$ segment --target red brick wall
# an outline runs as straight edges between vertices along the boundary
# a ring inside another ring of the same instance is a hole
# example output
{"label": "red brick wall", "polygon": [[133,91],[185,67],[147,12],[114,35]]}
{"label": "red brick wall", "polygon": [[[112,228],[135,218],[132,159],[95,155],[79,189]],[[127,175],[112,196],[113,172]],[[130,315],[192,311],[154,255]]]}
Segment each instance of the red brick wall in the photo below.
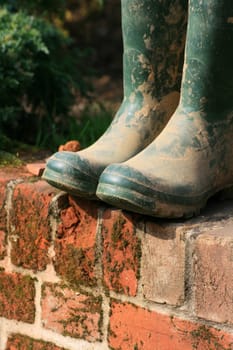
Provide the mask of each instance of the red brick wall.
{"label": "red brick wall", "polygon": [[0,170],[0,350],[105,350],[109,349],[120,350],[233,350],[233,204],[230,200],[220,207],[216,206],[198,218],[183,222],[162,221],[123,212],[106,206],[102,203],[70,198],[63,193],[59,193],[39,178],[30,176],[25,169],[8,169]]}

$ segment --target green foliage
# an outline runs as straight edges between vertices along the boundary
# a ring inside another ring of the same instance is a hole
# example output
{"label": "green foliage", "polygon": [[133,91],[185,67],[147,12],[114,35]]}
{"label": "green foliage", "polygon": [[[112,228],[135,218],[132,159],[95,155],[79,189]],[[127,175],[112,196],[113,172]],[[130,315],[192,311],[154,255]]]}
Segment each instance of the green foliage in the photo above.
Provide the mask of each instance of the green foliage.
{"label": "green foliage", "polygon": [[112,120],[112,113],[101,106],[99,106],[98,110],[93,110],[92,108],[88,108],[84,110],[80,118],[78,119],[69,115],[63,124],[61,120],[60,124],[52,122],[48,125],[44,123],[41,124],[40,130],[37,135],[36,146],[43,148],[47,147],[51,150],[56,151],[58,145],[64,144],[70,140],[78,140],[80,143],[82,148],[86,148],[97,140],[105,131],[110,124]]}
{"label": "green foliage", "polygon": [[11,11],[15,12],[21,10],[23,10],[31,14],[41,17],[51,17],[55,15],[58,16],[63,17],[66,7],[66,0],[1,0],[1,5],[3,6],[5,5]]}
{"label": "green foliage", "polygon": [[0,169],[1,167],[10,166],[19,166],[23,164],[23,162],[16,156],[7,152],[1,151],[0,152]]}
{"label": "green foliage", "polygon": [[22,11],[13,13],[5,8],[0,8],[0,127],[6,135],[29,142],[34,142],[35,136],[43,120],[48,123],[49,119],[54,122],[57,117],[67,114],[74,100],[76,89],[84,93],[87,88],[82,75],[88,72],[83,64],[85,53],[77,51],[71,49],[72,41],[63,32],[47,21],[43,19],[28,15]]}
{"label": "green foliage", "polygon": [[100,6],[103,6],[104,4],[104,0],[97,0]]}
{"label": "green foliage", "polygon": [[112,120],[112,113],[100,107],[99,111],[85,110],[82,116],[78,119],[70,116],[70,110],[78,93],[85,96],[90,88],[87,82],[86,77],[93,73],[88,60],[90,49],[79,49],[73,40],[69,37],[66,24],[66,15],[74,14],[81,23],[81,29],[87,17],[97,14],[105,2],[104,0],[90,0],[87,4],[85,0],[1,0],[0,9],[0,149],[14,151],[22,146],[22,142],[44,148],[49,148],[55,151],[60,144],[72,139],[78,139],[83,148],[94,142],[105,130]]}
{"label": "green foliage", "polygon": [[0,120],[6,121],[10,118],[14,117],[19,113],[22,108],[18,98],[23,97],[23,95],[30,85],[33,79],[37,65],[35,58],[38,54],[48,55],[48,49],[42,39],[40,32],[33,25],[33,18],[27,18],[21,13],[12,15],[6,10],[0,10],[0,92]]}

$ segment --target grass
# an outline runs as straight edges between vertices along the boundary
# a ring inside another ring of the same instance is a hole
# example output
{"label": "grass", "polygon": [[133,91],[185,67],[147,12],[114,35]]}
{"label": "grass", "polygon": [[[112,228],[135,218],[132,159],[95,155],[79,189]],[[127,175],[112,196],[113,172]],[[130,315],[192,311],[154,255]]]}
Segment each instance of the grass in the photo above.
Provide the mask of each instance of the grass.
{"label": "grass", "polygon": [[10,153],[4,151],[0,151],[0,168],[8,166],[19,166],[23,164],[23,162],[16,156]]}
{"label": "grass", "polygon": [[112,121],[113,116],[113,112],[98,104],[95,106],[91,105],[82,111],[79,117],[69,116],[63,117],[62,119],[55,122],[54,119],[48,117],[43,119],[38,126],[34,142],[32,145],[11,139],[0,132],[0,151],[6,151],[16,155],[19,153],[36,152],[40,150],[47,150],[53,152],[57,151],[59,146],[71,140],[79,140],[82,149],[87,147],[96,141],[105,131]]}
{"label": "grass", "polygon": [[105,131],[110,124],[112,120],[113,116],[113,112],[106,110],[104,107],[100,106],[95,110],[92,108],[86,108],[82,113],[79,118],[71,116],[67,116],[65,121],[63,119],[61,123],[56,124],[52,121],[49,126],[47,120],[45,124],[41,124],[38,132],[35,144],[37,148],[48,149],[55,152],[58,148],[58,146],[63,144],[70,140],[78,140],[80,143],[82,148],[86,148],[97,140]]}

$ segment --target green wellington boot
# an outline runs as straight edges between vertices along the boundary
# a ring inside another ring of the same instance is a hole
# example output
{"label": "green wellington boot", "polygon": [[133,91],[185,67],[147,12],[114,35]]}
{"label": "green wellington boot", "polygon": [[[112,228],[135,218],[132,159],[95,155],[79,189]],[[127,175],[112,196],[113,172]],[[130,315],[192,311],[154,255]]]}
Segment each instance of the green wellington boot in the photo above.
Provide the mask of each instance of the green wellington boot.
{"label": "green wellington boot", "polygon": [[131,159],[121,164],[113,164],[107,167],[101,176],[96,195],[103,200],[116,206],[136,212],[158,217],[170,218],[189,217],[197,213],[205,206],[208,199],[217,192],[233,185],[233,5],[232,0],[189,0],[189,13],[184,66],[180,103],[176,111],[165,128],[155,141],[150,144],[147,148]]}
{"label": "green wellington boot", "polygon": [[43,177],[52,185],[72,194],[89,198],[96,198],[96,190],[100,174],[106,166],[114,162],[123,162],[136,154],[147,146],[161,131],[178,105],[184,55],[184,51],[187,22],[187,0],[129,0],[122,0],[122,18],[124,53],[124,100],[112,123],[104,135],[93,145],[86,149],[76,153],[68,152],[57,152],[48,161]]}

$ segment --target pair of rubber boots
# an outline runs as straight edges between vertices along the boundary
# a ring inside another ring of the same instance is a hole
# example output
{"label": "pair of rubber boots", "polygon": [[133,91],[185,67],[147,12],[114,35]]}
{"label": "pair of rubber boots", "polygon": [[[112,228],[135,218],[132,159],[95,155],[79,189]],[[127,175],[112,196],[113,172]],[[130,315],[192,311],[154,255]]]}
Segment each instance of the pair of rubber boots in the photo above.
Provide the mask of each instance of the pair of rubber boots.
{"label": "pair of rubber boots", "polygon": [[122,0],[122,18],[124,53],[124,100],[111,125],[102,137],[93,145],[77,153],[67,152],[58,152],[49,159],[43,177],[51,184],[71,194],[92,199],[98,198],[120,208],[152,216],[169,218],[190,217],[200,211],[205,205],[208,199],[217,192],[233,185],[233,11],[232,0],[190,0],[188,4],[186,0]]}

